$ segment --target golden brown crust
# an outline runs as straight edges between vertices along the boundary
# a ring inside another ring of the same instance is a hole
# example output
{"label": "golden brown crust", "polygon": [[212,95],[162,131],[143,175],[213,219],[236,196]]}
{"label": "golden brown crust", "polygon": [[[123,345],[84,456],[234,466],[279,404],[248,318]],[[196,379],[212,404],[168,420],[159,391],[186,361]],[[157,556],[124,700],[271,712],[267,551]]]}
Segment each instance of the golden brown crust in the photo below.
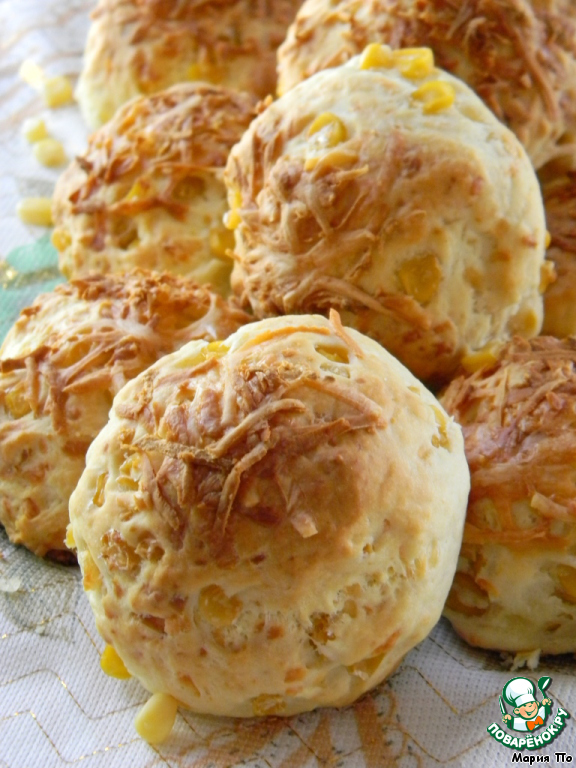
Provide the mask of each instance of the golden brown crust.
{"label": "golden brown crust", "polygon": [[273,318],[243,327],[219,346],[192,343],[162,360],[125,387],[115,400],[110,422],[90,448],[86,470],[71,500],[71,525],[87,590],[101,635],[118,650],[127,667],[150,690],[167,692],[194,711],[224,715],[292,714],[326,704],[344,705],[380,681],[434,622],[452,577],[469,482],[459,432],[430,393],[376,342],[321,316]]}
{"label": "golden brown crust", "polygon": [[555,264],[556,279],[547,289],[544,295],[544,319],[542,332],[560,338],[576,334],[576,172],[568,171],[543,181],[542,186],[547,226],[551,239],[547,254],[548,259]]}
{"label": "golden brown crust", "polygon": [[574,549],[576,542],[574,474],[576,466],[574,440],[576,393],[576,338],[560,339],[540,337],[529,341],[517,339],[505,347],[497,361],[467,377],[460,377],[451,383],[440,401],[463,427],[466,453],[471,473],[471,489],[460,564],[445,612],[456,628],[471,643],[500,650],[521,651],[541,649],[544,653],[574,652],[576,620],[576,572]]}
{"label": "golden brown crust", "polygon": [[171,0],[100,0],[92,16],[92,24],[86,46],[84,66],[80,79],[77,94],[83,112],[90,126],[96,127],[111,118],[120,105],[134,96],[152,94],[177,83],[199,80],[250,92],[261,98],[274,93],[276,80],[275,69],[275,54],[302,0],[219,0],[215,2]]}
{"label": "golden brown crust", "polygon": [[250,95],[206,84],[184,84],[147,98],[137,99],[124,106],[113,120],[90,137],[87,151],[75,160],[59,180],[54,194],[53,215],[56,227],[53,240],[60,251],[59,266],[67,277],[79,277],[92,271],[115,272],[137,267],[184,274],[202,282],[211,282],[222,294],[228,290],[231,263],[225,252],[231,244],[221,220],[225,209],[225,191],[221,176],[230,149],[240,138],[256,114],[256,99]]}
{"label": "golden brown crust", "polygon": [[[372,42],[384,42],[395,48],[427,45],[433,49],[439,65],[462,79],[475,90],[496,115],[512,129],[525,146],[535,166],[539,167],[556,156],[573,152],[576,123],[576,14],[573,4],[565,1],[491,0],[465,0],[459,3],[448,0],[370,0],[363,2],[356,0],[308,0],[301,8],[278,54],[279,92],[284,92],[304,78],[323,68],[343,63]],[[561,146],[568,135],[570,146]]]}
{"label": "golden brown crust", "polygon": [[93,276],[57,287],[54,292],[42,295],[22,312],[0,348],[0,519],[11,539],[40,555],[65,551],[64,541],[69,497],[83,469],[86,450],[107,419],[113,397],[125,383],[162,356],[194,338],[210,339],[226,336],[249,318],[207,289],[183,278],[136,271],[124,276]]}
{"label": "golden brown crust", "polygon": [[[530,336],[539,332],[542,310],[540,287],[544,250],[544,216],[538,180],[521,145],[464,83],[436,68],[421,78],[404,77],[397,66],[364,68],[358,56],[343,66],[318,73],[279,98],[257,117],[231,152],[225,175],[236,239],[232,289],[259,317],[298,312],[326,313],[335,306],[345,322],[379,341],[423,380],[448,381],[462,356],[495,340],[507,340],[515,333]],[[414,94],[419,87],[444,88],[455,95],[453,104],[426,115]],[[328,119],[340,129],[340,140],[330,146],[324,133],[311,131],[316,119]]]}

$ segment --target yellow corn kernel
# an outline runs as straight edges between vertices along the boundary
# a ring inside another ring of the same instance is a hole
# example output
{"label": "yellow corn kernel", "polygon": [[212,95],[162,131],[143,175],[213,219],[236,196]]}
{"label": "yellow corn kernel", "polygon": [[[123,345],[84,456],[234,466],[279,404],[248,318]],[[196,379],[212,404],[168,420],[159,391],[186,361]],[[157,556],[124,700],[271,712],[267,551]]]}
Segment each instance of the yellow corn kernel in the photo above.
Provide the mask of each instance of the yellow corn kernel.
{"label": "yellow corn kernel", "polygon": [[558,596],[566,602],[576,604],[576,568],[565,565],[559,565],[557,569],[557,578],[561,589],[558,592]]}
{"label": "yellow corn kernel", "polygon": [[442,276],[442,270],[437,258],[432,253],[421,257],[416,257],[408,260],[402,264],[398,271],[398,276],[405,292],[421,304],[425,304],[432,300],[438,290]]}
{"label": "yellow corn kernel", "polygon": [[201,616],[213,626],[219,628],[229,626],[238,616],[242,608],[242,602],[235,596],[229,597],[225,594],[224,590],[216,584],[212,584],[202,589],[199,596],[198,607]]}
{"label": "yellow corn kernel", "polygon": [[461,365],[467,373],[473,373],[484,367],[490,366],[497,362],[502,345],[496,342],[491,342],[475,352],[471,352],[461,358]]}
{"label": "yellow corn kernel", "polygon": [[432,404],[432,408],[438,428],[438,435],[433,435],[431,439],[432,444],[436,447],[450,448],[450,443],[447,432],[448,420],[446,416],[442,410]]}
{"label": "yellow corn kernel", "polygon": [[215,341],[205,345],[194,355],[180,359],[176,364],[177,367],[182,368],[192,368],[206,361],[206,360],[223,357],[230,349],[221,341]]}
{"label": "yellow corn kernel", "polygon": [[129,475],[133,470],[137,472],[141,469],[141,459],[138,454],[134,453],[135,454],[128,455],[121,465],[119,469],[120,474],[125,475]]}
{"label": "yellow corn kernel", "polygon": [[17,419],[21,418],[31,412],[32,408],[26,395],[24,384],[20,384],[13,387],[7,391],[5,398],[5,405],[12,418]]}
{"label": "yellow corn kernel", "polygon": [[43,139],[48,138],[49,135],[44,121],[40,118],[30,118],[25,120],[22,127],[22,133],[29,143],[35,143]]}
{"label": "yellow corn kernel", "polygon": [[194,63],[189,66],[187,73],[187,80],[202,80],[204,73],[204,69],[199,63]]}
{"label": "yellow corn kernel", "polygon": [[222,340],[216,340],[208,343],[204,350],[204,351],[208,351],[212,355],[222,356],[228,352],[229,348]]}
{"label": "yellow corn kernel", "polygon": [[252,700],[252,708],[254,716],[265,716],[279,714],[286,709],[286,703],[282,696],[279,695],[263,694]]}
{"label": "yellow corn kernel", "polygon": [[[139,489],[139,467],[134,466],[134,470],[137,476],[136,478],[131,475],[131,468],[125,469],[124,468],[132,459],[128,459],[120,468],[120,473],[117,478],[117,484],[120,491],[134,491]],[[139,457],[133,457],[137,459]]]}
{"label": "yellow corn kernel", "polygon": [[241,208],[242,204],[242,196],[240,191],[237,188],[233,193],[229,199],[231,209],[234,210]]}
{"label": "yellow corn kernel", "polygon": [[99,112],[99,120],[101,124],[109,122],[115,113],[115,109],[111,105],[107,104],[102,106]]}
{"label": "yellow corn kernel", "polygon": [[76,545],[71,524],[68,524],[66,531],[65,544],[67,548],[72,549],[76,549]]}
{"label": "yellow corn kernel", "polygon": [[235,244],[235,239],[233,233],[227,229],[221,227],[210,229],[209,238],[209,245],[211,250],[216,256],[223,257],[228,257],[228,251],[233,251]]}
{"label": "yellow corn kernel", "polygon": [[371,43],[364,49],[360,63],[360,69],[387,68],[394,66],[394,60],[392,51],[389,46],[376,43]]}
{"label": "yellow corn kernel", "polygon": [[222,66],[206,62],[190,64],[187,74],[187,79],[192,81],[201,80],[207,81],[213,83],[218,83],[222,81],[225,75],[225,68]]}
{"label": "yellow corn kernel", "polygon": [[539,332],[539,327],[541,323],[541,319],[531,307],[524,307],[513,317],[511,318],[509,326],[513,334],[514,332],[526,338],[529,338],[535,335]]}
{"label": "yellow corn kernel", "polygon": [[427,82],[423,84],[412,93],[412,98],[423,103],[422,107],[424,114],[433,114],[449,108],[454,102],[456,94],[454,86],[450,83],[438,80]]}
{"label": "yellow corn kernel", "polygon": [[102,576],[94,560],[88,551],[83,556],[82,566],[83,578],[83,587],[85,591],[96,589],[102,584]]}
{"label": "yellow corn kernel", "polygon": [[341,363],[349,363],[349,357],[347,349],[344,347],[334,345],[330,346],[321,344],[314,346],[317,352],[331,361]]}
{"label": "yellow corn kernel", "polygon": [[557,279],[557,275],[554,264],[552,261],[545,260],[542,265],[540,271],[540,278],[539,291],[542,295],[553,282]]}
{"label": "yellow corn kernel", "polygon": [[96,490],[93,497],[93,503],[99,507],[103,506],[105,494],[104,493],[105,486],[108,478],[108,473],[101,473],[98,477],[97,481]]}
{"label": "yellow corn kernel", "polygon": [[206,361],[206,357],[202,355],[202,350],[201,350],[195,354],[189,356],[181,357],[178,361],[174,363],[175,367],[180,368],[193,368],[202,362]]}
{"label": "yellow corn kernel", "polygon": [[238,212],[242,205],[242,198],[239,190],[235,190],[231,196],[229,195],[230,210],[225,214],[223,219],[225,227],[230,230],[236,229],[242,221],[240,214]]}
{"label": "yellow corn kernel", "polygon": [[550,232],[547,230],[546,229],[545,236],[545,247],[547,250],[550,246],[552,238]]}
{"label": "yellow corn kernel", "polygon": [[106,645],[106,646],[101,656],[100,663],[102,670],[109,676],[119,679],[127,679],[131,677],[131,675],[125,666],[120,656],[112,645]]}
{"label": "yellow corn kernel", "polygon": [[242,219],[240,215],[237,210],[232,210],[227,212],[224,216],[224,223],[226,228],[230,230],[235,230],[241,223]]}
{"label": "yellow corn kernel", "polygon": [[119,491],[135,491],[139,489],[139,483],[135,480],[130,477],[126,476],[119,476],[117,480],[117,486]]}
{"label": "yellow corn kernel", "polygon": [[101,547],[101,554],[107,566],[110,571],[134,572],[138,570],[141,564],[141,558],[134,548],[125,540],[120,532],[114,529],[110,529],[100,537]]}
{"label": "yellow corn kernel", "polygon": [[65,151],[62,143],[53,138],[46,138],[35,143],[33,149],[33,153],[36,159],[43,165],[49,167],[56,167],[64,164],[67,160]]}
{"label": "yellow corn kernel", "polygon": [[423,47],[421,48],[406,48],[394,50],[392,54],[394,63],[402,75],[409,79],[421,79],[431,74],[434,69],[434,55],[430,48]]}
{"label": "yellow corn kernel", "polygon": [[174,725],[177,713],[178,703],[176,699],[170,695],[165,693],[155,693],[141,709],[135,719],[135,727],[138,734],[146,741],[151,744],[157,744],[163,742],[169,737]]}
{"label": "yellow corn kernel", "polygon": [[128,201],[140,199],[145,198],[148,192],[148,187],[139,180],[136,181],[131,188],[124,199]]}
{"label": "yellow corn kernel", "polygon": [[363,660],[346,667],[349,674],[354,675],[363,680],[368,680],[377,670],[386,655],[384,652],[375,656]]}
{"label": "yellow corn kernel", "polygon": [[53,232],[51,237],[51,241],[54,246],[59,252],[63,252],[71,245],[72,241],[71,236],[67,230],[60,228],[56,228]]}
{"label": "yellow corn kernel", "polygon": [[41,90],[45,77],[44,73],[41,67],[31,60],[28,59],[23,61],[19,69],[19,77],[25,82],[36,90]]}
{"label": "yellow corn kernel", "polygon": [[319,115],[311,124],[308,130],[308,137],[316,137],[313,141],[314,145],[318,148],[334,147],[347,139],[347,131],[345,125],[339,117],[330,112],[326,112]]}
{"label": "yellow corn kernel", "polygon": [[321,170],[328,169],[343,168],[351,165],[358,160],[358,155],[346,149],[340,149],[336,147],[319,155],[314,155],[307,157],[304,163],[304,171],[310,171],[318,167]]}
{"label": "yellow corn kernel", "polygon": [[46,105],[51,108],[54,108],[66,105],[73,101],[73,88],[69,79],[64,76],[55,76],[44,80],[41,87],[43,98]]}
{"label": "yellow corn kernel", "polygon": [[211,358],[218,358],[222,357],[229,351],[229,347],[220,340],[215,340],[217,341],[210,342],[204,347],[202,348],[201,352],[202,356],[206,359]]}
{"label": "yellow corn kernel", "polygon": [[304,165],[304,171],[311,171],[315,169],[321,159],[317,156],[306,158]]}
{"label": "yellow corn kernel", "polygon": [[52,217],[52,202],[51,198],[45,198],[31,197],[22,199],[17,206],[17,214],[23,223],[39,226],[51,226],[53,222]]}

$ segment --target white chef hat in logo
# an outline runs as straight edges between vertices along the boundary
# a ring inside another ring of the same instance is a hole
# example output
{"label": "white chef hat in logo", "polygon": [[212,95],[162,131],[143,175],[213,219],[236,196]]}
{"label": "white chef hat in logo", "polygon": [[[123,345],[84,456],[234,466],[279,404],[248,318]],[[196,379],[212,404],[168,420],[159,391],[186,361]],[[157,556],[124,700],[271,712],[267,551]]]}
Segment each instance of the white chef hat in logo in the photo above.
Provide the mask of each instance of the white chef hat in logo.
{"label": "white chef hat in logo", "polygon": [[511,680],[507,683],[503,690],[504,697],[509,704],[515,707],[519,707],[527,703],[535,700],[535,684],[528,678],[519,677]]}

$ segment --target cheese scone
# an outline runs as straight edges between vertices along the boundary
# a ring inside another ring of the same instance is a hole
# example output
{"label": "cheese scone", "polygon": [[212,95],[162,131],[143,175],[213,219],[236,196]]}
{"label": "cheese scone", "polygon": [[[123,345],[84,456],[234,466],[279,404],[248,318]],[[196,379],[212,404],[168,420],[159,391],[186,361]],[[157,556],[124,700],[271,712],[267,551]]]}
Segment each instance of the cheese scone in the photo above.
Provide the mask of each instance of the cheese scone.
{"label": "cheese scone", "polygon": [[256,114],[256,101],[253,96],[210,85],[196,83],[176,86],[151,97],[135,99],[121,109],[116,117],[90,137],[87,150],[71,164],[58,181],[53,198],[54,244],[59,251],[59,267],[66,277],[81,277],[91,272],[120,272],[136,267],[184,275],[203,283],[209,283],[221,294],[228,293],[232,263],[226,252],[234,243],[221,221],[227,206],[222,174],[230,149],[240,138]]}
{"label": "cheese scone", "polygon": [[73,559],[64,544],[70,495],[84,468],[86,449],[106,422],[113,397],[123,385],[163,355],[194,339],[214,340],[233,331],[250,318],[217,295],[185,278],[137,271],[127,275],[105,276],[95,275],[57,287],[53,292],[40,295],[17,319],[0,348],[0,521],[13,542],[24,545],[36,554],[66,561]]}
{"label": "cheese scone", "polygon": [[259,316],[339,309],[345,322],[382,343],[419,377],[432,382],[449,379],[463,355],[516,333],[528,337],[538,333],[542,320],[542,279],[550,272],[544,266],[545,217],[538,180],[522,145],[465,84],[434,66],[431,49],[395,50],[375,44],[343,66],[319,72],[272,103],[254,121],[229,156],[225,176],[231,209],[226,220],[236,235],[232,289]]}
{"label": "cheese scone", "polygon": [[543,336],[532,340],[514,339],[488,364],[469,375],[455,379],[440,399],[445,408],[462,425],[471,477],[471,491],[458,570],[444,612],[458,633],[473,645],[508,652],[559,654],[576,652],[576,493],[574,479],[576,472],[576,338],[561,340]]}
{"label": "cheese scone", "polygon": [[178,83],[201,81],[252,93],[260,99],[274,93],[276,85],[276,51],[303,0],[219,0],[215,2],[198,2],[194,0],[100,0],[93,12],[85,50],[83,67],[76,90],[76,97],[88,126],[95,128],[108,121],[122,104],[136,96],[153,94]]}
{"label": "cheese scone", "polygon": [[451,584],[461,539],[469,482],[460,429],[444,412],[435,397],[380,345],[341,323],[335,311],[330,316],[286,316],[248,324],[219,344],[191,343],[163,359],[124,387],[114,400],[109,423],[89,449],[86,469],[70,501],[71,545],[75,545],[98,630],[133,675],[154,695],[167,697],[196,712],[230,716],[289,715],[326,705],[343,706],[385,678],[436,623]]}
{"label": "cheese scone", "polygon": [[576,172],[568,171],[543,180],[542,185],[547,227],[550,234],[550,244],[546,255],[555,267],[556,279],[547,289],[544,295],[544,317],[542,333],[562,338],[571,335],[576,335]]}
{"label": "cheese scone", "polygon": [[440,66],[463,80],[480,96],[497,117],[511,128],[523,144],[536,168],[572,149],[576,135],[576,5],[570,0],[471,0],[466,3],[426,0],[305,0],[278,53],[278,92],[283,93],[300,81],[320,70],[341,64],[360,52],[370,42],[386,43],[395,48],[430,46]]}

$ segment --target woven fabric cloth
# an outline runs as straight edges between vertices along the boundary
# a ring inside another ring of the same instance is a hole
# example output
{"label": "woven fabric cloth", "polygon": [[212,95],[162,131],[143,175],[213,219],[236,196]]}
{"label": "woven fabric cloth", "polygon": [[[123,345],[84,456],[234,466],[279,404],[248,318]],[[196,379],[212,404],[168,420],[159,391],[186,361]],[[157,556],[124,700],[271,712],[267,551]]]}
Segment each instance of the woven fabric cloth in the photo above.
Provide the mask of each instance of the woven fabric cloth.
{"label": "woven fabric cloth", "polygon": [[[500,766],[510,761],[512,754],[486,732],[491,722],[502,723],[498,697],[512,673],[508,662],[496,654],[468,648],[443,620],[408,657],[388,681],[345,710],[325,709],[297,717],[239,721],[199,716],[180,710],[172,737],[161,746],[150,747],[139,738],[133,726],[134,715],[149,696],[135,680],[116,680],[103,675],[98,660],[104,645],[95,628],[78,570],[42,561],[22,548],[13,546],[0,528],[0,768],[47,768],[80,764],[86,768],[151,768],[155,766],[207,768],[319,768],[323,766],[369,768],[435,766]],[[31,58],[51,75],[78,76],[92,2],[85,0],[0,0],[0,104],[0,330],[2,338],[23,306],[61,281],[47,230],[23,225],[15,213],[18,200],[28,196],[50,196],[59,171],[39,166],[21,132],[24,118],[42,116],[51,134],[64,143],[69,158],[83,150],[87,133],[75,105],[47,111],[37,93],[17,77],[21,61]],[[549,694],[555,705],[576,713],[573,659],[559,658],[543,662],[533,677],[548,675],[553,679]],[[538,752],[555,762],[554,750],[576,754],[576,727],[571,719],[559,739]]]}

